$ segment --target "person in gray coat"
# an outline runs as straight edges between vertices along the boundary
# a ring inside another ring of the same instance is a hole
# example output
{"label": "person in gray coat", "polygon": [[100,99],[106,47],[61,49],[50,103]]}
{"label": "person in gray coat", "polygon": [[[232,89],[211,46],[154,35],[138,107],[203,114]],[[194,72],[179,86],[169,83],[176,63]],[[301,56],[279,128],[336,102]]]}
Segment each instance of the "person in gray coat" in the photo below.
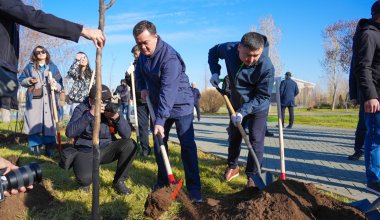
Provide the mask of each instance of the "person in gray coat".
{"label": "person in gray coat", "polygon": [[[36,156],[40,156],[40,149],[44,144],[45,148],[45,156],[52,156],[52,148],[56,140],[56,128],[53,117],[53,110],[51,92],[50,88],[55,88],[55,100],[58,100],[58,95],[63,87],[61,75],[56,65],[51,61],[49,52],[42,46],[37,46],[33,51],[31,55],[31,61],[25,68],[18,79],[21,86],[27,88],[26,97],[26,106],[24,122],[24,133],[28,135],[28,143],[30,148]],[[48,73],[51,72],[52,76],[51,80],[48,79]]]}
{"label": "person in gray coat", "polygon": [[285,109],[288,108],[289,114],[289,125],[285,128],[292,128],[294,123],[294,107],[296,106],[295,101],[295,97],[298,95],[299,91],[297,84],[294,80],[290,79],[292,75],[291,72],[286,72],[285,75],[285,80],[282,81],[280,85],[280,94],[281,104],[282,124],[283,128],[284,126]]}

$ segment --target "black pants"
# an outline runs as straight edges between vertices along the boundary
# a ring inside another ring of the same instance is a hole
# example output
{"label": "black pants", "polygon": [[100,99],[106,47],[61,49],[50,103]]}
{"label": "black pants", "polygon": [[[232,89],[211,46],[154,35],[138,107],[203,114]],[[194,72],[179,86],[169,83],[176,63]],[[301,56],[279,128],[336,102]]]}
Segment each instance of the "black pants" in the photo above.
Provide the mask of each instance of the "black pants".
{"label": "black pants", "polygon": [[[107,164],[117,160],[117,167],[113,182],[113,183],[126,180],[127,172],[135,157],[137,148],[135,142],[131,139],[122,139],[113,142],[104,148],[100,149],[100,164]],[[73,164],[73,168],[75,176],[77,181],[80,186],[89,186],[92,181],[92,173],[93,155],[92,151],[88,152],[79,151],[74,160]]]}
{"label": "black pants", "polygon": [[[261,167],[263,159],[264,151],[264,141],[266,129],[266,122],[268,114],[268,110],[266,110],[244,117],[242,124],[244,128],[247,125],[249,132],[249,140],[258,159],[260,165]],[[231,168],[235,168],[238,164],[238,160],[240,155],[241,149],[242,137],[237,127],[230,122],[229,127],[230,131],[228,153],[228,166]],[[253,160],[253,156],[252,156],[249,151],[249,155],[247,160],[246,173],[249,176],[257,173],[257,168]]]}
{"label": "black pants", "polygon": [[150,151],[149,140],[149,111],[146,103],[137,103],[138,124],[139,135],[139,139],[141,144],[142,150],[146,151]]}
{"label": "black pants", "polygon": [[355,136],[355,144],[354,148],[355,152],[360,153],[364,153],[364,143],[367,129],[366,128],[364,116],[364,104],[360,104],[359,113],[359,117],[356,129]]}
{"label": "black pants", "polygon": [[288,108],[289,114],[289,126],[292,127],[294,122],[294,107],[292,106],[281,106],[282,122],[282,126],[284,127],[285,110],[287,108]]}
{"label": "black pants", "polygon": [[194,106],[196,110],[197,116],[198,121],[200,121],[200,109],[199,104],[195,104]]}

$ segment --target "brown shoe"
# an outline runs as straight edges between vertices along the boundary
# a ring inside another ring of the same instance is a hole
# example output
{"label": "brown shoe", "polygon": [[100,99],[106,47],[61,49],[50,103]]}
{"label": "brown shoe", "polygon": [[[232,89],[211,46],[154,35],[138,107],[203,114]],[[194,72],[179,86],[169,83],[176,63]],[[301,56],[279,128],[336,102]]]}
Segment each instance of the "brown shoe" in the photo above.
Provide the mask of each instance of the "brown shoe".
{"label": "brown shoe", "polygon": [[256,186],[253,180],[251,179],[253,178],[247,177],[247,183],[246,188],[255,187],[256,187]]}
{"label": "brown shoe", "polygon": [[239,176],[239,168],[237,165],[236,168],[232,169],[234,168],[231,168],[227,167],[227,168],[224,175],[226,181],[228,182],[232,180],[234,178],[238,176]]}

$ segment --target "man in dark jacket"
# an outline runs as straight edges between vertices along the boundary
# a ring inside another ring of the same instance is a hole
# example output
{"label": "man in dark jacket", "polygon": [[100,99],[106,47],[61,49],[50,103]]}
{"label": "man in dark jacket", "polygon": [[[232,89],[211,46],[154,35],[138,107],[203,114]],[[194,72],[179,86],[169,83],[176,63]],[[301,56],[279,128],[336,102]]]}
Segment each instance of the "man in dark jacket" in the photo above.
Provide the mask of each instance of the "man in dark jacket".
{"label": "man in dark jacket", "polygon": [[120,109],[123,114],[124,114],[126,119],[128,120],[128,107],[130,99],[130,94],[129,89],[127,85],[127,83],[125,79],[124,79],[120,81],[120,85],[118,86],[117,87],[113,94],[113,95],[117,95],[118,94],[120,98]]}
{"label": "man in dark jacket", "polygon": [[[354,153],[347,158],[350,160],[359,160],[364,154],[364,144],[366,132],[366,129],[364,117],[364,105],[361,100],[360,95],[359,87],[354,72],[355,68],[354,64],[356,63],[355,58],[356,54],[353,54],[352,56],[349,77],[349,95],[351,100],[355,103],[359,105],[358,121],[355,133],[354,149]],[[361,19],[356,27],[356,31],[353,38],[353,49],[357,41],[355,38],[359,37],[361,32],[361,28],[368,23],[368,19]]]}
{"label": "man in dark jacket", "polygon": [[198,121],[200,121],[200,110],[199,101],[201,97],[200,91],[196,88],[196,86],[195,82],[192,82],[191,84],[191,88],[193,93],[194,99],[194,106],[196,110]]}
{"label": "man in dark jacket", "polygon": [[105,42],[105,37],[102,31],[97,29],[90,29],[86,28],[81,25],[62,19],[50,14],[46,14],[40,10],[36,10],[34,7],[25,5],[21,0],[0,0],[0,75],[0,108],[10,109],[15,107],[10,105],[10,99],[17,97],[18,84],[17,80],[19,48],[19,24],[37,31],[68,40],[78,42],[80,35],[94,42],[97,47],[103,47]]}
{"label": "man in dark jacket", "polygon": [[[242,137],[236,125],[237,123],[248,124],[249,137],[261,167],[264,151],[264,140],[266,129],[266,124],[274,78],[274,67],[269,57],[267,56],[269,44],[265,36],[255,32],[248,32],[242,38],[240,42],[233,42],[218,44],[209,50],[208,61],[212,75],[210,82],[213,86],[217,87],[219,83],[219,78],[221,67],[218,63],[219,59],[224,59],[230,81],[230,97],[233,108],[236,110],[236,114],[231,116],[231,121],[229,127],[230,133],[228,153],[228,165],[224,176],[227,182],[239,175],[238,159],[240,154],[241,148]],[[252,155],[249,154],[247,162],[246,172],[247,178],[247,187],[254,187],[252,176],[257,173],[257,168],[254,164]]]}
{"label": "man in dark jacket", "polygon": [[[137,84],[136,77],[135,78],[135,84],[134,82],[135,88],[135,95],[136,97],[131,96],[132,100],[136,99],[137,111],[138,126],[139,140],[141,144],[142,152],[142,156],[146,156],[150,155],[151,151],[151,149],[149,145],[149,112],[148,107],[146,101],[141,98],[141,92],[139,88],[137,88]],[[137,45],[136,45],[132,48],[131,52],[134,56],[134,60],[130,65],[126,73],[125,74],[125,78],[128,85],[133,89],[132,86],[131,75],[136,73],[135,72],[135,68],[138,58],[140,54],[140,51]]]}
{"label": "man in dark jacket", "polygon": [[294,122],[294,107],[296,106],[295,101],[295,97],[298,95],[299,91],[298,87],[296,82],[291,79],[292,75],[290,72],[286,72],[285,75],[285,80],[282,81],[280,85],[280,91],[281,107],[282,121],[282,125],[284,128],[285,109],[288,108],[289,114],[289,124],[286,128],[292,129]]}
{"label": "man in dark jacket", "polygon": [[376,194],[380,195],[380,128],[380,106],[379,102],[380,92],[380,14],[380,4],[377,0],[371,7],[372,19],[363,19],[359,21],[359,28],[356,33],[353,44],[354,68],[354,74],[358,82],[361,100],[364,105],[365,117],[364,115],[367,131],[364,147],[365,149],[365,162],[367,182],[367,189]]}
{"label": "man in dark jacket", "polygon": [[[117,167],[113,182],[113,187],[119,194],[126,195],[130,194],[131,190],[125,186],[124,182],[127,176],[127,172],[135,157],[137,149],[136,144],[130,137],[131,131],[129,126],[121,112],[115,113],[107,111],[112,95],[108,87],[102,84],[102,92],[101,119],[99,139],[100,155],[100,164],[106,164],[117,160]],[[76,179],[79,184],[81,189],[87,192],[92,181],[92,168],[93,156],[92,149],[93,145],[92,141],[93,135],[93,123],[95,119],[95,103],[96,87],[94,86],[90,89],[89,98],[85,100],[75,108],[74,112],[66,128],[66,136],[70,138],[75,138],[74,146],[78,151],[73,162],[73,168]],[[121,139],[117,140],[114,136],[116,132],[120,135]]]}
{"label": "man in dark jacket", "polygon": [[175,122],[177,134],[181,145],[181,156],[186,178],[186,186],[191,200],[198,202],[202,202],[201,191],[201,187],[198,164],[197,150],[194,137],[193,118],[194,98],[190,87],[189,79],[185,72],[186,69],[185,64],[180,55],[168,44],[161,39],[157,34],[155,25],[148,21],[141,21],[133,28],[133,34],[136,42],[141,52],[135,70],[138,86],[141,90],[141,96],[144,100],[149,95],[153,105],[155,117],[154,128],[155,151],[156,161],[158,165],[158,178],[156,188],[169,184],[168,178],[158,146],[156,135],[163,137],[166,148],[170,130]]}

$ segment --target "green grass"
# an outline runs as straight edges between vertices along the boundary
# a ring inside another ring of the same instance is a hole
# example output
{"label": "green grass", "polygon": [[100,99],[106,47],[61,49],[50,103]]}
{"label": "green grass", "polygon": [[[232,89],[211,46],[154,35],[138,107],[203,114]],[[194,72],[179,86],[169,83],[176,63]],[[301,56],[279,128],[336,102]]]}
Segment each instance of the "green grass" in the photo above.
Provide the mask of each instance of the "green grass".
{"label": "green grass", "polygon": [[[315,109],[310,111],[304,108],[295,108],[295,124],[330,127],[340,128],[355,129],[357,125],[358,117],[358,109],[348,109],[348,112],[344,109],[337,109],[333,111],[329,109]],[[268,118],[268,122],[277,122],[277,110],[276,106],[273,106],[270,111]],[[221,107],[217,113],[211,114],[203,113],[209,115],[224,115],[229,113],[225,107]],[[285,115],[285,122],[288,122],[289,118],[288,117],[288,113],[286,110]]]}

